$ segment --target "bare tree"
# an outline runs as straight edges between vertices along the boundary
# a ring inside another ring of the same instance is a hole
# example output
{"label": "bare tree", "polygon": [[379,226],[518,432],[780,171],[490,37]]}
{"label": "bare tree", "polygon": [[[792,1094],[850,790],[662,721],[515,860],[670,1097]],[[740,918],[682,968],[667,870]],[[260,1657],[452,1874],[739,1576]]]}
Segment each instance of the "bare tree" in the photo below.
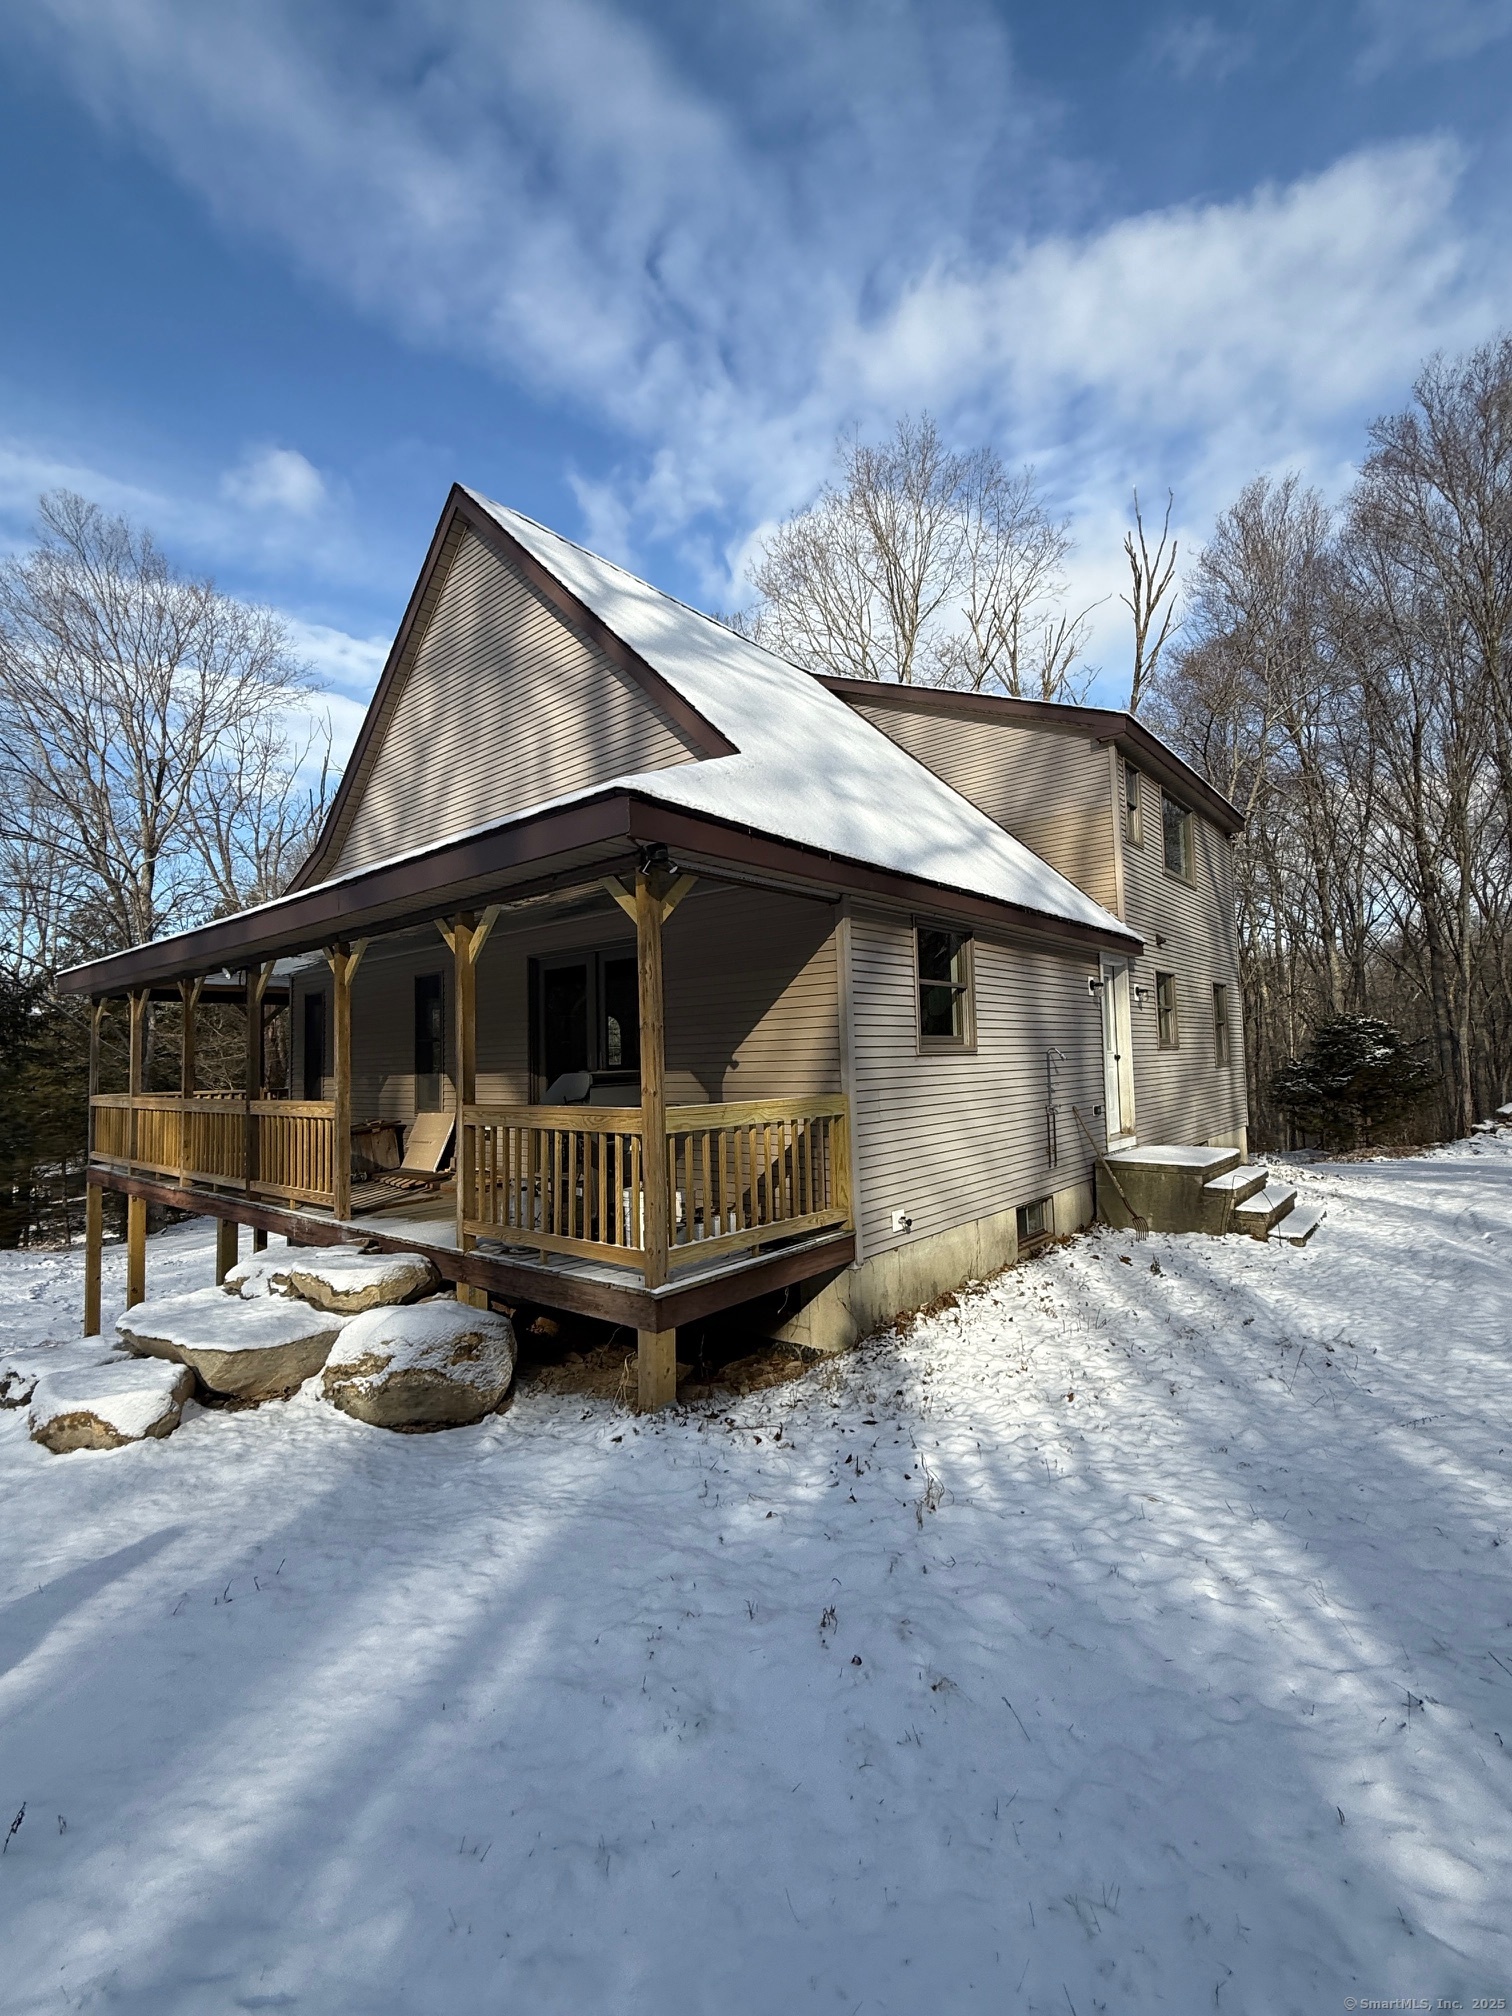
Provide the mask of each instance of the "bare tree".
{"label": "bare tree", "polygon": [[791,517],[770,537],[750,577],[762,603],[734,619],[737,628],[801,664],[845,676],[1059,698],[1072,690],[1088,612],[1070,616],[1061,607],[1070,537],[1066,524],[1051,517],[1040,498],[1032,469],[1011,476],[994,451],[948,452],[931,418],[901,419],[888,443],[874,449],[849,436],[839,444],[839,481],[826,485],[815,505]]}
{"label": "bare tree", "polygon": [[264,893],[284,871],[297,831],[309,815],[288,716],[309,688],[278,617],[175,571],[147,532],[68,492],[42,499],[36,547],[0,566],[0,841],[13,864],[46,862],[48,921],[41,923],[36,873],[28,884],[32,928],[56,957],[64,930],[59,904],[73,905],[75,949],[97,950],[147,940],[165,928]]}
{"label": "bare tree", "polygon": [[1134,652],[1128,712],[1135,713],[1157,677],[1160,658],[1171,634],[1176,612],[1175,572],[1178,555],[1178,542],[1170,536],[1170,519],[1174,504],[1173,493],[1169,492],[1160,535],[1153,556],[1149,550],[1137,489],[1133,493],[1135,527],[1125,533],[1124,551],[1131,570],[1131,594],[1121,598],[1131,612],[1134,634]]}

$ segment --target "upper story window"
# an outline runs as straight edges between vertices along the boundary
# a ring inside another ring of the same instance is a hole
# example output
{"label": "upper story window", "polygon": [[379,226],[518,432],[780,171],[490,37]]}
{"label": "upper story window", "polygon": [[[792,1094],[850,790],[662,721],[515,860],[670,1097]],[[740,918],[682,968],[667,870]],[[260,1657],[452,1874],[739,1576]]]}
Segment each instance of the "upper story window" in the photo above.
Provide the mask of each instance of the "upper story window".
{"label": "upper story window", "polygon": [[1193,880],[1194,837],[1193,832],[1193,817],[1189,810],[1167,794],[1162,793],[1164,857],[1167,872],[1188,881]]}
{"label": "upper story window", "polygon": [[445,1067],[444,980],[440,973],[416,975],[414,983],[414,1070],[418,1076],[441,1076]]}
{"label": "upper story window", "polygon": [[1125,760],[1123,768],[1124,808],[1124,835],[1127,842],[1134,847],[1143,847],[1141,774],[1135,766]]}
{"label": "upper story window", "polygon": [[975,1039],[972,994],[972,941],[969,934],[935,927],[919,927],[916,932],[918,1035],[921,1048],[965,1048]]}
{"label": "upper story window", "polygon": [[1156,972],[1156,988],[1158,1047],[1162,1049],[1176,1049],[1179,1043],[1176,979],[1174,974],[1167,972]]}

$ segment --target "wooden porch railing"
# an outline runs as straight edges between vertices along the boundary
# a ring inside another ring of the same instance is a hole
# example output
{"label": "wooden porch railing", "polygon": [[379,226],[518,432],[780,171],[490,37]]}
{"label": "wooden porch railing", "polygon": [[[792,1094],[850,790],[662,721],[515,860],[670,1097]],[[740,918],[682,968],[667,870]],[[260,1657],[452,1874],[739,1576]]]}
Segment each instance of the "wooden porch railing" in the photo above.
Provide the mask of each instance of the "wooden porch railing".
{"label": "wooden porch railing", "polygon": [[[459,1167],[471,1172],[471,1192],[458,1199],[462,1235],[642,1269],[647,1260],[643,1116],[640,1108],[474,1106],[463,1107],[461,1124],[470,1153],[459,1155]],[[846,1100],[836,1098],[673,1107],[666,1109],[668,1264],[673,1268],[820,1230],[844,1228],[851,1220]]]}
{"label": "wooden porch railing", "polygon": [[330,1102],[245,1099],[239,1096],[105,1094],[91,1099],[91,1158],[131,1173],[159,1176],[183,1183],[237,1189],[256,1196],[294,1203],[332,1206],[334,1162],[334,1105]]}

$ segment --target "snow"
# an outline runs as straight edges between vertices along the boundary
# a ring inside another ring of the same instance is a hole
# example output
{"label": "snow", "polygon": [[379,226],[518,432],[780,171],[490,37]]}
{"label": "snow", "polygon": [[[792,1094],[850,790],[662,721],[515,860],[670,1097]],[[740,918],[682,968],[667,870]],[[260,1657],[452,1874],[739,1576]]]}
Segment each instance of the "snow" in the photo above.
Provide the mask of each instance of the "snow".
{"label": "snow", "polygon": [[1207,1146],[1150,1145],[1142,1147],[1113,1152],[1106,1159],[1115,1166],[1203,1169],[1221,1164],[1237,1152],[1233,1149],[1217,1148]]}
{"label": "snow", "polygon": [[[403,1372],[425,1370],[443,1372],[450,1381],[483,1389],[498,1387],[502,1366],[512,1363],[512,1330],[504,1319],[459,1303],[453,1295],[406,1306],[381,1306],[351,1318],[327,1361],[327,1372],[334,1378],[356,1374],[355,1383],[386,1381]],[[493,1347],[479,1357],[452,1357],[458,1345],[481,1336]]]}
{"label": "snow", "polygon": [[[1512,1972],[1512,1143],[1497,1138],[1414,1158],[1307,1170],[1329,1220],[1310,1247],[1102,1232],[1046,1251],[908,1331],[793,1383],[653,1421],[529,1386],[477,1427],[413,1438],[364,1428],[315,1397],[230,1414],[189,1408],[176,1435],[87,1459],[50,1457],[0,1414],[0,1830],[27,1804],[1,1867],[0,2012],[90,2009],[167,2016],[273,2009],[398,2016],[467,2009],[780,2012],[1326,2011],[1354,1997],[1505,1995]],[[78,1304],[78,1256],[0,1256],[0,1334],[66,1334]],[[153,1290],[209,1279],[213,1235],[190,1225],[151,1242]]]}
{"label": "snow", "polygon": [[117,1318],[117,1332],[125,1339],[151,1340],[179,1352],[245,1352],[278,1351],[310,1339],[335,1335],[349,1319],[330,1312],[314,1310],[302,1302],[271,1297],[245,1301],[212,1286],[138,1304]]}

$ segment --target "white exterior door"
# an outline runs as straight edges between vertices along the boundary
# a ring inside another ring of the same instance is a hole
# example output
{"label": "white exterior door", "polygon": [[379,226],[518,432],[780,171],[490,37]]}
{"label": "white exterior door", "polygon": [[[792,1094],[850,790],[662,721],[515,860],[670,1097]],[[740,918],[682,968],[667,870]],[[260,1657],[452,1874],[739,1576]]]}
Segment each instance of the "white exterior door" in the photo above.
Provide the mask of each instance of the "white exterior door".
{"label": "white exterior door", "polygon": [[1132,1059],[1132,1029],[1129,968],[1126,961],[1103,963],[1101,996],[1104,1042],[1105,1108],[1109,1141],[1131,1136],[1135,1129]]}

